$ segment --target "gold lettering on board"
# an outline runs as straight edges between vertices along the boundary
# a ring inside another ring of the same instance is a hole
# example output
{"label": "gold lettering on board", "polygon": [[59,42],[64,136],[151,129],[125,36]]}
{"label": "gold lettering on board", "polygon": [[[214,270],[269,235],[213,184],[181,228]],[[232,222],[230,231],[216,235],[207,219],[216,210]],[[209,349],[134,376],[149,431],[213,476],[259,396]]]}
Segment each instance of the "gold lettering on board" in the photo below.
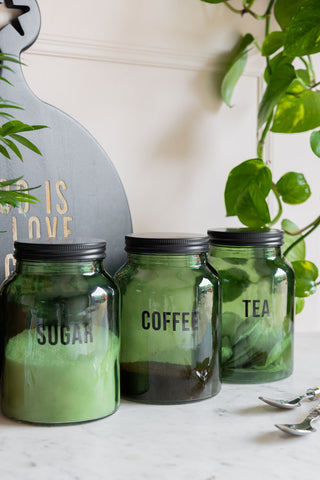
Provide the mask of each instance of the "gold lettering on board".
{"label": "gold lettering on board", "polygon": [[[28,212],[30,208],[30,203],[26,202],[22,203],[19,209],[18,210],[20,214],[23,214],[28,213]],[[19,179],[16,183],[20,190],[23,189],[24,189],[28,190],[29,186],[27,182],[23,179]],[[24,193],[28,193],[30,192],[26,192]]]}
{"label": "gold lettering on board", "polygon": [[15,260],[13,256],[13,254],[9,253],[11,254],[7,254],[5,258],[5,278],[7,278],[10,274],[13,269],[13,268],[15,264]]}
{"label": "gold lettering on board", "polygon": [[56,191],[58,196],[62,202],[62,204],[56,204],[56,208],[58,213],[62,215],[68,212],[68,205],[66,200],[61,191],[61,189],[66,190],[67,188],[65,183],[63,180],[59,180],[56,184]]}
{"label": "gold lettering on board", "polygon": [[58,220],[57,216],[53,217],[52,221],[52,225],[51,226],[50,219],[47,215],[46,219],[46,223],[48,235],[48,238],[57,238],[57,224]]}
{"label": "gold lettering on board", "polygon": [[[41,235],[40,226],[40,221],[38,217],[34,216],[33,216],[29,218],[28,225],[29,235],[29,239],[35,239],[33,238],[39,239]],[[35,237],[34,234],[34,226],[35,228]]]}
{"label": "gold lettering on board", "polygon": [[68,227],[68,223],[72,221],[72,217],[65,216],[67,217],[63,217],[63,224],[64,238],[67,238],[72,232]]}
{"label": "gold lettering on board", "polygon": [[45,182],[46,203],[46,208],[47,214],[51,214],[51,191],[50,182],[51,181],[47,180]]}

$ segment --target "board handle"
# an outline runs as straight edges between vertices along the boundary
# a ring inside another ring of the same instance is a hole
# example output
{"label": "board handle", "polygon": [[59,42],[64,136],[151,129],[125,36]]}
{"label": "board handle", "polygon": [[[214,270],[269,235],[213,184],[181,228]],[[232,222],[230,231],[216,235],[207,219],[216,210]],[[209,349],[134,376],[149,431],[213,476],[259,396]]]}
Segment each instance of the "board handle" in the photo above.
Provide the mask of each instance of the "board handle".
{"label": "board handle", "polygon": [[13,8],[22,9],[22,14],[0,30],[0,48],[1,52],[20,56],[21,52],[27,50],[37,39],[40,31],[41,21],[40,10],[36,0],[5,0],[4,2],[8,9]]}

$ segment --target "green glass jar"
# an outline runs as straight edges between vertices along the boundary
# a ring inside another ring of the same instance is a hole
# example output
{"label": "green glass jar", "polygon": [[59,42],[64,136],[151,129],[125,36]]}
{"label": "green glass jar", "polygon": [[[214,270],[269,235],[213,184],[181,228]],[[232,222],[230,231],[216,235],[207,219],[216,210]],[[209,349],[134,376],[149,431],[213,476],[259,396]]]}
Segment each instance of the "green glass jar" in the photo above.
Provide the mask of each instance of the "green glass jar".
{"label": "green glass jar", "polygon": [[1,384],[2,410],[7,417],[20,421],[44,424],[63,424],[83,422],[108,416],[118,408],[120,392],[119,371],[118,294],[116,286],[104,270],[102,262],[105,255],[105,242],[100,240],[78,241],[53,241],[45,242],[33,241],[15,242],[16,270],[1,287],[1,313],[3,370]]}
{"label": "green glass jar", "polygon": [[199,235],[167,234],[134,234],[126,236],[126,250],[128,254],[128,263],[114,276],[120,290],[121,316],[121,350],[120,359],[121,393],[126,398],[145,403],[168,404],[189,402],[208,398],[217,394],[220,389],[219,352],[219,281],[215,272],[207,265],[206,256],[209,246],[208,237]]}
{"label": "green glass jar", "polygon": [[283,242],[283,232],[275,229],[264,229],[257,231],[246,229],[227,229],[225,230],[208,230],[211,245],[208,260],[218,272],[222,283],[222,325],[221,330],[222,352],[221,357],[223,381],[233,383],[262,383],[281,379],[291,375],[293,368],[293,331],[294,309],[294,272],[281,253],[281,246]]}

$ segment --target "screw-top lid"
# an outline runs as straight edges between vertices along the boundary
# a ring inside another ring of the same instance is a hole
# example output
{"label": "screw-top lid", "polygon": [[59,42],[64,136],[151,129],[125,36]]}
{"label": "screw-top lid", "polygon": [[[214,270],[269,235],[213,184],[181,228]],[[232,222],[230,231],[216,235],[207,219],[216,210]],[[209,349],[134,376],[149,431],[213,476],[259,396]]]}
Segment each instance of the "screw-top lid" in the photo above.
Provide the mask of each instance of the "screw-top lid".
{"label": "screw-top lid", "polygon": [[233,228],[229,228],[223,229],[208,230],[209,239],[211,244],[215,244],[235,246],[279,246],[283,244],[283,238],[284,234],[282,230],[263,228],[259,229],[241,228],[237,229]]}
{"label": "screw-top lid", "polygon": [[154,253],[161,254],[165,253],[188,254],[194,254],[206,252],[209,250],[209,236],[199,234],[177,233],[141,233],[137,234],[130,234],[125,237],[126,245],[126,251],[129,253]]}
{"label": "screw-top lid", "polygon": [[14,241],[14,255],[17,260],[29,259],[32,260],[70,260],[101,259],[105,257],[106,243],[104,240],[98,239],[48,239],[47,241],[39,240]]}

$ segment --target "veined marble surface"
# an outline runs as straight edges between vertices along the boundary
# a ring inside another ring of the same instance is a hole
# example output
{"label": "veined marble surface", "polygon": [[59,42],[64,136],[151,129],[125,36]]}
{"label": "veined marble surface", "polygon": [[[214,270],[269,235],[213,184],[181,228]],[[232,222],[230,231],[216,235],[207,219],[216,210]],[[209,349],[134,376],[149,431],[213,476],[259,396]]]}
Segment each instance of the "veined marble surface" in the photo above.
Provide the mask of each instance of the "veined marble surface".
{"label": "veined marble surface", "polygon": [[0,480],[99,480],[258,480],[305,480],[319,477],[320,459],[320,422],[314,424],[318,431],[303,437],[293,437],[281,432],[274,427],[275,423],[289,423],[299,421],[317,402],[305,401],[301,407],[293,410],[277,410],[258,401],[259,394],[276,398],[290,398],[291,394],[303,393],[307,388],[320,384],[320,334],[298,334],[296,338],[295,372],[290,378],[270,384],[250,385],[223,385],[221,392],[214,398],[197,403],[174,406],[158,406],[137,404],[123,401],[119,410],[111,417],[98,421],[75,426],[53,427],[43,427],[20,424],[0,417]]}

